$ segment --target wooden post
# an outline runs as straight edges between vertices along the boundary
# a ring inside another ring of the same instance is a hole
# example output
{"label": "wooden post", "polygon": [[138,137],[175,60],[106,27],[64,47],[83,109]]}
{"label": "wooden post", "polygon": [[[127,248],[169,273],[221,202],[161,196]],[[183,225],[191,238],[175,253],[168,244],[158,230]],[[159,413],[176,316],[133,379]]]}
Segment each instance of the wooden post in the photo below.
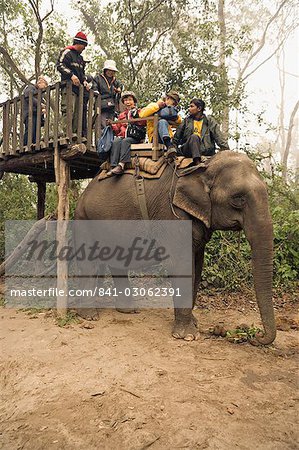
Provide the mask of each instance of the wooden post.
{"label": "wooden post", "polygon": [[33,122],[33,93],[31,90],[29,93],[29,100],[28,119],[28,136],[27,147],[27,151],[30,151],[31,149],[32,142]]}
{"label": "wooden post", "polygon": [[66,130],[63,131],[66,132],[66,135],[69,140],[69,142],[72,142],[73,132],[72,122],[73,120],[73,100],[72,87],[72,83],[68,80],[66,87]]}
{"label": "wooden post", "polygon": [[4,113],[4,117],[3,136],[3,147],[5,155],[9,155],[10,151],[9,147],[10,141],[10,101],[6,101],[8,102],[5,102]]}
{"label": "wooden post", "polygon": [[46,113],[44,129],[44,143],[46,148],[50,147],[49,146],[49,134],[50,114],[50,87],[49,85],[46,89],[45,98],[46,109]]}
{"label": "wooden post", "polygon": [[19,144],[19,153],[23,153],[24,149],[23,146],[24,148],[24,95],[22,95],[20,101],[20,125]]}
{"label": "wooden post", "polygon": [[[59,174],[58,197],[58,202],[57,227],[56,236],[58,244],[57,249],[57,253],[58,255],[62,248],[67,245],[67,232],[69,216],[69,202],[68,193],[70,174],[68,162],[60,158],[59,165]],[[57,299],[57,314],[62,317],[66,315],[67,311],[68,297],[68,261],[65,259],[61,259],[57,258],[57,288],[58,292]]]}
{"label": "wooden post", "polygon": [[16,155],[17,145],[17,128],[18,110],[18,106],[17,99],[16,97],[13,101],[13,127],[12,146],[12,154]]}
{"label": "wooden post", "polygon": [[83,102],[84,88],[82,84],[80,84],[79,89],[79,95],[77,100],[78,104],[77,113],[78,111],[77,124],[77,143],[82,143],[82,130],[83,110]]}
{"label": "wooden post", "polygon": [[38,220],[42,219],[45,215],[45,209],[46,189],[46,182],[44,181],[39,180],[38,182],[37,180],[37,220]]}
{"label": "wooden post", "polygon": [[92,141],[92,126],[93,112],[94,92],[93,90],[90,90],[89,93],[88,109],[87,128],[87,150],[90,151],[91,151]]}
{"label": "wooden post", "polygon": [[42,95],[42,91],[39,87],[37,97],[37,108],[36,115],[37,113],[36,124],[36,150],[40,150],[41,129],[41,111]]}
{"label": "wooden post", "polygon": [[152,159],[153,161],[157,161],[158,160],[159,146],[158,126],[158,116],[156,113],[154,116],[154,125],[153,140],[152,155]]}
{"label": "wooden post", "polygon": [[96,115],[95,128],[95,147],[97,144],[97,142],[101,135],[101,95],[99,94],[96,99],[95,106],[96,104],[95,111]]}
{"label": "wooden post", "polygon": [[[59,153],[58,132],[60,84],[56,83],[55,88],[54,121],[54,166],[56,183],[58,188],[57,228],[56,233],[56,238],[58,243],[57,250],[58,256],[63,246],[67,246],[67,230],[69,215],[69,206],[68,191],[70,175],[69,165],[66,161],[62,159]],[[57,312],[59,316],[65,316],[67,312],[68,294],[68,262],[64,259],[57,258],[57,289],[58,293],[57,298]]]}

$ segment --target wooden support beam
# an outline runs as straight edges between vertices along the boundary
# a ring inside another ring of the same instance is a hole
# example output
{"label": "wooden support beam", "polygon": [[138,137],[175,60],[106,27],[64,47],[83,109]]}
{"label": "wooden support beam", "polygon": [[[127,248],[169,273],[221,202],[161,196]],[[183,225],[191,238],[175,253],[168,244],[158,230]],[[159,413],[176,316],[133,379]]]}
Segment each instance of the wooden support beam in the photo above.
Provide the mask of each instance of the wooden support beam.
{"label": "wooden support beam", "polygon": [[45,215],[45,210],[46,190],[46,182],[44,181],[39,180],[38,182],[37,180],[37,220],[38,220],[42,219]]}
{"label": "wooden support beam", "polygon": [[[58,255],[63,247],[67,245],[67,231],[69,216],[69,202],[68,193],[70,174],[69,166],[67,162],[62,159],[61,158],[58,165],[59,169],[59,180],[58,189],[57,228],[57,235],[56,233],[58,244],[57,253]],[[57,312],[60,317],[64,317],[67,313],[68,297],[67,293],[68,291],[68,261],[65,259],[61,259],[57,258],[57,291],[64,294],[57,296]]]}

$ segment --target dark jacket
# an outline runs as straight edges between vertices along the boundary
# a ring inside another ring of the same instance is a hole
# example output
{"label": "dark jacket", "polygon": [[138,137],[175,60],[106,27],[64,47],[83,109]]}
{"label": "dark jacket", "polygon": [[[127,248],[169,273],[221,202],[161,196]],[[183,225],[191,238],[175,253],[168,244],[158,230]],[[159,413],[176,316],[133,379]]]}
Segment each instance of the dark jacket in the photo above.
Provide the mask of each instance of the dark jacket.
{"label": "dark jacket", "polygon": [[[38,104],[37,100],[38,88],[34,85],[30,84],[25,88],[23,92],[24,98],[23,120],[23,121],[27,120],[29,113],[29,97],[31,91],[33,95],[32,103],[32,107],[33,115],[37,115],[37,104]],[[44,102],[44,98],[42,96],[42,103]],[[43,113],[42,115],[42,125],[43,123]]]}
{"label": "dark jacket", "polygon": [[[66,81],[70,80],[73,75],[76,75],[80,81],[81,85],[86,79],[85,72],[85,67],[86,63],[83,58],[81,54],[75,50],[74,46],[68,46],[60,52],[58,60],[56,64],[57,69],[61,75],[61,81]],[[72,89],[77,95],[79,91],[78,86],[72,85]]]}
{"label": "dark jacket", "polygon": [[[201,138],[202,154],[206,156],[211,156],[215,154],[216,145],[222,150],[228,150],[229,148],[228,143],[220,129],[220,126],[212,116],[203,115],[203,122],[201,134]],[[185,144],[189,138],[194,132],[194,118],[191,116],[187,116],[184,120],[182,124],[177,128],[175,135],[173,139],[173,143],[177,146]]]}
{"label": "dark jacket", "polygon": [[[111,80],[107,79],[103,74],[99,74],[94,77],[93,81],[92,88],[96,93],[101,93],[102,107],[103,110],[114,110],[116,103],[118,103],[120,98],[120,94],[115,93],[114,88],[119,88],[123,89],[122,83],[115,78]],[[113,104],[109,107],[109,103]]]}

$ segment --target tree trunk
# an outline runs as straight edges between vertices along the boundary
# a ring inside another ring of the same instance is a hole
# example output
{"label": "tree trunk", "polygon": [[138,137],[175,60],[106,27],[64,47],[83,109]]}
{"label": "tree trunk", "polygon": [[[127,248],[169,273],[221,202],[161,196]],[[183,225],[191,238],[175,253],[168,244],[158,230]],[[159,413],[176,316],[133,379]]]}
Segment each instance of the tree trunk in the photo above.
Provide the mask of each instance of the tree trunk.
{"label": "tree trunk", "polygon": [[222,113],[222,119],[221,123],[222,127],[222,131],[226,138],[228,138],[229,126],[229,115],[230,111],[229,106],[229,87],[227,70],[226,63],[226,55],[225,50],[227,37],[226,34],[226,26],[225,19],[224,0],[219,0],[218,5],[218,18],[220,33],[220,44],[219,67],[223,96],[224,107]]}
{"label": "tree trunk", "polygon": [[296,114],[299,106],[299,102],[298,100],[294,107],[290,117],[289,125],[288,130],[287,141],[284,153],[282,162],[283,164],[283,176],[285,180],[287,176],[287,165],[292,139],[292,133],[293,131]]}

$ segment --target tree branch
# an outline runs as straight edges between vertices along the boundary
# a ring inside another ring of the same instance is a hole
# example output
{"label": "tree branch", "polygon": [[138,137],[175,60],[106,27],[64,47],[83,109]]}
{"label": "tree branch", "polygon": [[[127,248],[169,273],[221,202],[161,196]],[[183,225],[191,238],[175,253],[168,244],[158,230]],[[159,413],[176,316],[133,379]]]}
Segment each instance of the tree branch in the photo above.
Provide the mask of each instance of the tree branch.
{"label": "tree branch", "polygon": [[4,59],[6,62],[17,75],[21,81],[27,84],[29,83],[29,79],[26,77],[24,73],[20,71],[20,70],[14,61],[8,53],[6,49],[2,46],[0,46],[0,54],[2,54]]}

